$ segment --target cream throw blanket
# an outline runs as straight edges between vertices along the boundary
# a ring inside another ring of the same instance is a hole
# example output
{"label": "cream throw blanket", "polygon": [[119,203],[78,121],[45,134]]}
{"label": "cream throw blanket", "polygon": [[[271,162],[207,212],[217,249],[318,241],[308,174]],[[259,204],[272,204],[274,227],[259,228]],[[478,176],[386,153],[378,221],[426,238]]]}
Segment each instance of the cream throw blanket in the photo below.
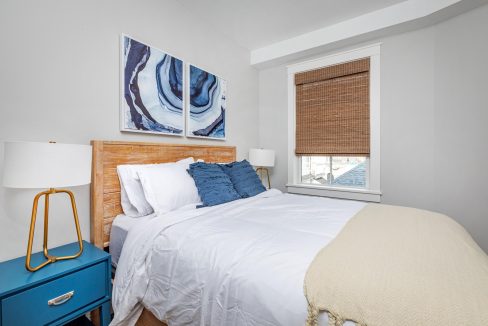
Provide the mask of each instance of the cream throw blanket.
{"label": "cream throw blanket", "polygon": [[308,325],[316,325],[319,311],[326,311],[329,315],[329,325],[339,326],[349,319],[360,325],[375,326],[455,326],[488,326],[488,257],[478,246],[464,228],[451,219],[441,214],[405,207],[370,204],[349,221],[339,235],[315,257],[306,274],[304,288],[309,305]]}

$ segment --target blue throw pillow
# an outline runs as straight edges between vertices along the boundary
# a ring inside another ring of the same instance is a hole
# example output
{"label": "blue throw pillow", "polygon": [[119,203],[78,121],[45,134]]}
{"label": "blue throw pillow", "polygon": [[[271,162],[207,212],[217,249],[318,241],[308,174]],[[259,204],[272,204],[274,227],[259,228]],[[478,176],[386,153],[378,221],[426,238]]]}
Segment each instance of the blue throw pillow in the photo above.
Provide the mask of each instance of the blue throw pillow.
{"label": "blue throw pillow", "polygon": [[241,198],[234,188],[230,178],[222,169],[218,164],[197,162],[190,165],[188,171],[194,180],[200,197],[203,203],[203,206],[212,206],[236,200]]}
{"label": "blue throw pillow", "polygon": [[266,189],[263,185],[256,172],[247,160],[244,160],[240,162],[236,162],[220,165],[225,172],[230,178],[232,182],[234,187],[241,197],[245,198],[254,196],[265,191]]}

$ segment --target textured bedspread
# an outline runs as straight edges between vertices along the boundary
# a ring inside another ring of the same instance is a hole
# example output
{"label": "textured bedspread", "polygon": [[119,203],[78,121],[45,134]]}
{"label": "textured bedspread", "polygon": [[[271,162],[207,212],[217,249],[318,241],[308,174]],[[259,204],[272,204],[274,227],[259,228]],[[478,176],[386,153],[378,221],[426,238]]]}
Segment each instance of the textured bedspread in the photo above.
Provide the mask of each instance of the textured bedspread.
{"label": "textured bedspread", "polygon": [[451,219],[443,215],[411,208],[370,204],[349,221],[339,235],[317,255],[307,271],[304,288],[309,304],[309,314],[308,325],[315,325],[319,311],[328,311],[331,325],[342,325],[344,320],[352,320],[361,325],[374,326],[402,326],[451,325],[488,326],[488,257],[461,226]]}

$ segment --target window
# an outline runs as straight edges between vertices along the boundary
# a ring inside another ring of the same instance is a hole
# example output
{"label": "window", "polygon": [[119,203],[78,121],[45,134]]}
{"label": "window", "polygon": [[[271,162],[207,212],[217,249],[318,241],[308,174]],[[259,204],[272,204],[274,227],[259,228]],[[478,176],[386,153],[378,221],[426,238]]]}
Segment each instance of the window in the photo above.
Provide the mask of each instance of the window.
{"label": "window", "polygon": [[367,166],[366,157],[349,157],[327,156],[301,156],[301,183],[315,185],[323,185],[343,187],[366,188],[367,182]]}
{"label": "window", "polygon": [[294,65],[288,67],[289,85],[289,174],[288,191],[292,192],[375,201],[379,201],[381,194],[379,190],[379,45]]}

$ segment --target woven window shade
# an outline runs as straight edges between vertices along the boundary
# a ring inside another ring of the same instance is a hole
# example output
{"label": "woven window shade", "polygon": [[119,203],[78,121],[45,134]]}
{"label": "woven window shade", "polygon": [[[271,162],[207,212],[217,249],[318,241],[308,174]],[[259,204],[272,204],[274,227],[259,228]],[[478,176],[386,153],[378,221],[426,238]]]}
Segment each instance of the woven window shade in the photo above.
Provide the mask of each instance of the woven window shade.
{"label": "woven window shade", "polygon": [[369,156],[370,152],[369,83],[370,77],[369,69],[371,61],[367,58],[351,62],[301,73],[295,75],[296,93],[296,155],[304,155]]}

